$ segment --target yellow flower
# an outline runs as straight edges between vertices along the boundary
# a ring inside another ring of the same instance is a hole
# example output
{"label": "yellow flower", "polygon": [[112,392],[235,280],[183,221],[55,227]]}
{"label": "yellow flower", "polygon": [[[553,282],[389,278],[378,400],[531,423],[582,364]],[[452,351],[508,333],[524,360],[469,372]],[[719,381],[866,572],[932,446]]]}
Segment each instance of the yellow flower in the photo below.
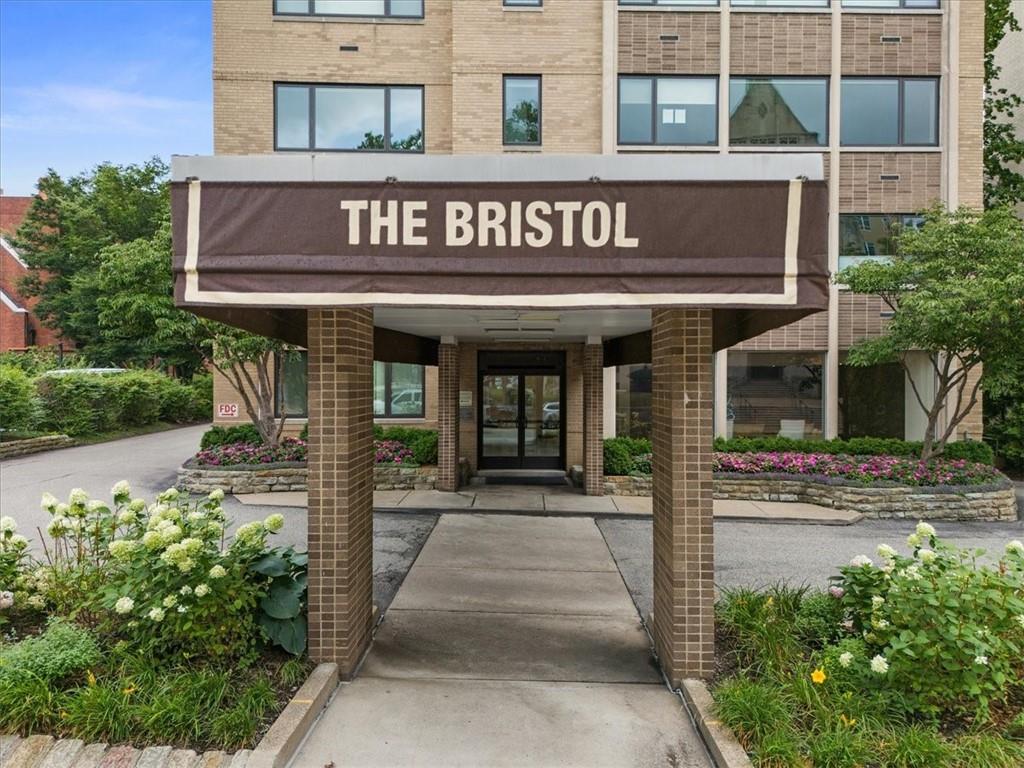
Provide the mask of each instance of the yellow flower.
{"label": "yellow flower", "polygon": [[126,697],[132,694],[136,689],[135,685],[130,685],[122,689],[122,692]]}
{"label": "yellow flower", "polygon": [[843,724],[848,727],[853,727],[857,722],[856,718],[848,718],[845,714],[841,714],[840,719]]}
{"label": "yellow flower", "polygon": [[87,682],[88,686],[93,687],[95,686],[97,681],[95,676],[90,669],[87,673]]}
{"label": "yellow flower", "polygon": [[774,600],[773,596],[769,596],[765,602],[765,606],[772,606],[774,602]]}
{"label": "yellow flower", "polygon": [[816,684],[821,684],[825,682],[826,678],[826,674],[822,668],[817,668],[812,672],[811,677],[812,682]]}

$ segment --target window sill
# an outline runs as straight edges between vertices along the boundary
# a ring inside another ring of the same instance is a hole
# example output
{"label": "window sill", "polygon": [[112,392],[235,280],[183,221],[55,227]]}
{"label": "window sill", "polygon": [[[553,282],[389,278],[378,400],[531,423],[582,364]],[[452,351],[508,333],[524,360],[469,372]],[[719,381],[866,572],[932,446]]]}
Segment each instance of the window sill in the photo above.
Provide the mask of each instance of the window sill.
{"label": "window sill", "polygon": [[831,7],[797,7],[793,6],[787,7],[738,6],[733,5],[729,8],[731,13],[761,13],[808,14],[831,15],[832,11]]}
{"label": "window sill", "polygon": [[424,417],[377,417],[375,416],[373,420],[375,424],[400,425],[426,423],[428,420]]}
{"label": "window sill", "polygon": [[702,153],[716,153],[720,151],[718,145],[616,145],[616,153],[693,153],[697,152]]}
{"label": "window sill", "polygon": [[275,22],[327,23],[358,24],[403,25],[419,26],[425,24],[425,18],[400,18],[345,16],[317,15],[304,16],[300,15],[275,15],[271,18]]}
{"label": "window sill", "polygon": [[621,12],[636,12],[647,13],[651,12],[670,13],[688,13],[692,12],[705,13],[709,12],[716,13],[720,11],[719,6],[625,6],[620,5],[617,9]]}
{"label": "window sill", "polygon": [[854,8],[842,7],[842,14],[869,14],[892,15],[931,15],[940,16],[944,13],[943,8]]}
{"label": "window sill", "polygon": [[905,146],[901,145],[889,146],[858,146],[854,145],[848,146],[843,145],[839,148],[841,153],[855,152],[858,153],[940,153],[944,150],[942,146]]}
{"label": "window sill", "polygon": [[544,148],[540,145],[503,145],[503,152],[518,153],[541,153]]}
{"label": "window sill", "polygon": [[829,149],[828,145],[820,146],[792,145],[739,145],[735,146],[729,145],[729,152],[746,153],[827,153]]}
{"label": "window sill", "polygon": [[542,12],[545,8],[542,6],[503,6],[502,7],[503,12],[510,12],[514,13],[525,12]]}

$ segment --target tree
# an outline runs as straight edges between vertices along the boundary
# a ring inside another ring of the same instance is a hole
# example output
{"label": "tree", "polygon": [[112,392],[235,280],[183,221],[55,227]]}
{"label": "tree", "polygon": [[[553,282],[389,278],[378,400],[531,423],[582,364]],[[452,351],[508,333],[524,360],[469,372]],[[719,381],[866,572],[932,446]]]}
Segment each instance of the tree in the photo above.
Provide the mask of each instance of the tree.
{"label": "tree", "polygon": [[109,246],[152,237],[168,217],[169,203],[166,164],[155,158],[141,165],[118,166],[103,163],[87,173],[63,179],[51,169],[38,183],[38,194],[13,240],[31,270],[21,287],[27,295],[40,298],[35,310],[46,325],[58,329],[97,362],[121,362],[132,355],[131,344],[112,343],[104,337],[98,321],[98,303],[101,293],[96,281],[101,251]]}
{"label": "tree", "polygon": [[1010,0],[986,0],[984,81],[985,87],[983,136],[984,142],[984,197],[987,208],[1007,203],[1011,205],[1024,200],[1024,176],[1015,167],[1024,162],[1024,141],[1016,135],[1012,119],[1016,112],[1024,103],[1020,95],[998,85],[1001,68],[995,64],[995,51],[1008,32],[1020,32],[1021,28],[1010,7]]}
{"label": "tree", "polygon": [[[836,278],[856,293],[879,295],[893,315],[884,335],[859,342],[850,351],[849,362],[860,367],[898,361],[907,373],[915,398],[927,417],[922,456],[925,460],[941,453],[956,428],[978,402],[981,388],[996,390],[1005,387],[1020,373],[1024,334],[1024,225],[1008,207],[993,208],[982,213],[963,208],[950,213],[938,207],[926,212],[922,229],[907,228],[897,232],[897,253],[889,262],[866,262],[844,269]],[[913,350],[926,353],[937,381],[934,397],[927,397],[920,382],[913,379],[907,357]],[[941,430],[938,423],[944,409],[948,418]]]}

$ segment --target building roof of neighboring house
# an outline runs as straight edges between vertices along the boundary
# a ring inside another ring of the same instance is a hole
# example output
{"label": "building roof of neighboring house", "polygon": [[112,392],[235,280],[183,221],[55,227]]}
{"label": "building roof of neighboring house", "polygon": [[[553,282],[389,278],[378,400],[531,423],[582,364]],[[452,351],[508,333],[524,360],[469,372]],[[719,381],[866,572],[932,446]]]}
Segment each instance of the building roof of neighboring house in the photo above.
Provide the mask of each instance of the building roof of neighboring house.
{"label": "building roof of neighboring house", "polygon": [[35,198],[31,196],[8,196],[0,195],[0,233],[13,233],[21,223]]}
{"label": "building roof of neighboring house", "polygon": [[27,309],[18,305],[15,300],[2,290],[0,290],[0,303],[7,307],[11,311],[17,313],[24,314],[28,312]]}
{"label": "building roof of neighboring house", "polygon": [[28,269],[28,265],[20,256],[14,247],[4,238],[0,235],[0,249],[7,253],[17,261],[16,262],[26,269]]}

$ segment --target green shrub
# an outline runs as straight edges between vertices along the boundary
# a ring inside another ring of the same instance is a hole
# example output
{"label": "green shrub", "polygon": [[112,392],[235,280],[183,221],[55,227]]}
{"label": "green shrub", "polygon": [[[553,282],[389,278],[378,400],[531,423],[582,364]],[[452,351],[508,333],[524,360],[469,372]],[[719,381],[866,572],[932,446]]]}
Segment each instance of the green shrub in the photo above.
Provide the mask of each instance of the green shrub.
{"label": "green shrub", "polygon": [[375,439],[382,440],[391,440],[399,442],[406,446],[413,454],[413,461],[421,465],[437,465],[438,434],[436,430],[402,426],[398,425],[384,427],[378,430],[375,425]]}
{"label": "green shrub", "polygon": [[603,453],[603,463],[605,475],[629,475],[633,470],[634,461],[626,446],[618,439],[609,439],[604,442]]}
{"label": "green shrub", "polygon": [[86,368],[92,366],[91,362],[78,353],[65,351],[61,356],[55,347],[31,347],[24,351],[16,351],[0,352],[0,366],[7,365],[19,368],[31,377],[35,377],[55,369]]}
{"label": "green shrub", "polygon": [[736,589],[725,590],[716,608],[716,615],[721,626],[732,635],[735,644],[733,650],[738,665],[743,669],[765,675],[782,677],[801,659],[802,650],[793,630],[801,604],[807,591],[805,588],[793,588],[783,585],[777,585],[767,590]]}
{"label": "green shrub", "polygon": [[237,443],[262,444],[263,440],[255,426],[250,424],[227,427],[215,426],[206,431],[201,438],[200,448],[204,449]]}
{"label": "green shrub", "polygon": [[31,378],[19,368],[9,365],[0,365],[0,430],[26,430],[32,427],[34,387]]}
{"label": "green shrub", "polygon": [[993,449],[987,443],[971,440],[948,442],[942,455],[949,459],[958,459],[990,465],[994,464],[995,459]]}
{"label": "green shrub", "polygon": [[188,385],[191,394],[190,415],[190,421],[208,421],[212,417],[213,409],[213,375],[208,373],[195,374]]}
{"label": "green shrub", "polygon": [[776,688],[768,684],[739,677],[726,680],[714,690],[715,709],[718,716],[734,732],[746,748],[755,750],[767,739],[778,732],[791,729],[794,723],[794,710],[791,701]]}
{"label": "green shrub", "polygon": [[839,639],[845,611],[841,600],[827,593],[815,592],[804,596],[796,612],[793,631],[802,642],[811,648],[818,648]]}
{"label": "green shrub", "polygon": [[1004,409],[997,414],[986,419],[985,426],[985,439],[991,443],[994,451],[1002,460],[1006,467],[1019,470],[1024,469],[1024,403],[1018,403]]}
{"label": "green shrub", "polygon": [[112,396],[110,380],[118,374],[73,373],[58,375],[43,375],[37,381],[38,394],[42,402],[44,417],[41,426],[46,429],[74,436],[111,431],[118,426],[120,419],[120,403]]}
{"label": "green shrub", "polygon": [[290,548],[272,550],[251,564],[252,571],[269,578],[268,592],[260,601],[259,623],[269,642],[296,656],[302,654],[306,650],[307,632],[306,606],[307,602],[307,575],[308,555]]}
{"label": "green shrub", "polygon": [[119,426],[143,426],[158,422],[161,410],[161,390],[171,385],[166,383],[171,381],[166,377],[154,371],[129,371],[106,377],[104,381],[110,396],[114,399],[117,409]]}
{"label": "green shrub", "polygon": [[56,682],[73,675],[83,674],[100,660],[100,651],[95,637],[88,631],[60,619],[52,619],[42,634],[27,638],[3,650],[3,663],[0,667],[0,678],[29,676],[50,682]]}

